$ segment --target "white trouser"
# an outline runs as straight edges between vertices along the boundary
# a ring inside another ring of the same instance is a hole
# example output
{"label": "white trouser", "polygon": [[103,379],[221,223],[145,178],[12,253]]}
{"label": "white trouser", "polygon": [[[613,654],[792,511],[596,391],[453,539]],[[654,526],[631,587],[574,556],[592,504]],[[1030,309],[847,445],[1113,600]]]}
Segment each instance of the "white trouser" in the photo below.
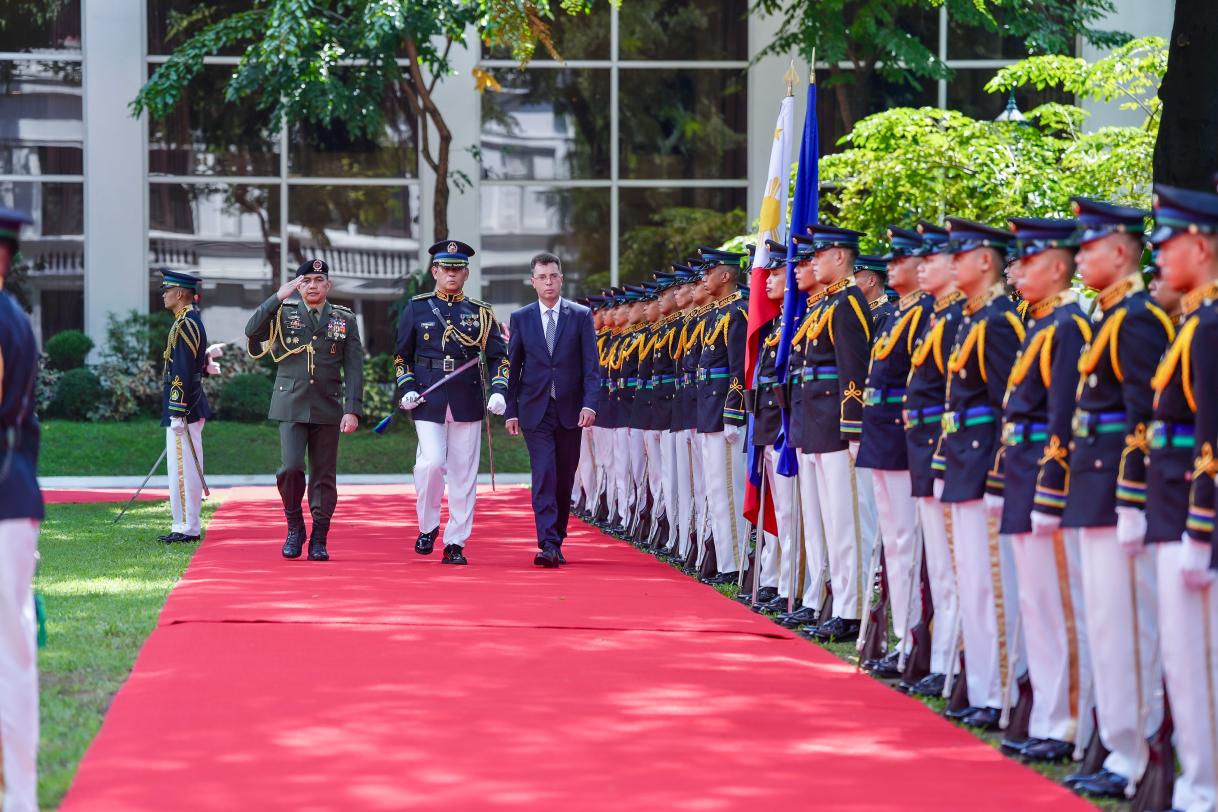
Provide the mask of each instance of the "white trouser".
{"label": "white trouser", "polygon": [[916,549],[920,541],[916,503],[911,494],[911,478],[908,470],[887,470],[871,469],[877,519],[883,542],[893,629],[898,644],[891,650],[908,652],[909,644],[907,633],[921,609],[920,591],[921,564]]}
{"label": "white trouser", "polygon": [[[1019,607],[1017,582],[1008,538],[997,534],[997,519],[991,522],[982,499],[951,504],[951,512],[961,629],[965,652],[969,705],[976,707],[1002,708],[1002,683],[1007,680],[1014,692],[1016,679],[1022,672],[1022,649],[1014,632]],[[1003,635],[999,635],[999,617],[1003,619]]]}
{"label": "white trouser", "polygon": [[664,501],[665,513],[669,522],[669,535],[665,542],[665,547],[670,550],[677,550],[679,545],[683,514],[690,506],[690,498],[687,494],[682,498],[681,489],[682,470],[684,471],[685,489],[689,491],[690,485],[688,479],[688,446],[678,441],[678,433],[669,431],[660,431],[661,458],[664,464],[661,489]]}
{"label": "white trouser", "polygon": [[647,475],[647,461],[645,449],[644,431],[632,428],[627,430],[629,441],[629,460],[628,485],[632,490],[636,514],[642,508],[646,499]]}
{"label": "white trouser", "polygon": [[1145,740],[1162,722],[1161,668],[1157,651],[1158,631],[1154,551],[1145,549],[1131,558],[1118,543],[1115,526],[1079,529],[1079,542],[1083,597],[1088,621],[1087,637],[1093,668],[1095,699],[1101,741],[1110,752],[1103,767],[1129,780],[1139,780],[1146,758]]}
{"label": "white trouser", "polygon": [[867,581],[876,534],[875,504],[870,475],[857,476],[848,450],[815,454],[817,485],[828,553],[829,573],[833,594],[833,616],[858,621],[867,609],[872,586]]}
{"label": "white trouser", "polygon": [[585,505],[591,509],[595,491],[595,469],[591,430],[586,428],[581,431],[580,454],[576,475],[573,484],[571,499],[573,504],[578,503],[581,496],[585,498]]}
{"label": "white trouser", "polygon": [[415,421],[418,442],[414,472],[417,497],[416,508],[420,532],[429,532],[439,526],[442,497],[447,483],[449,518],[443,536],[443,543],[464,546],[472,531],[480,453],[481,421],[452,421],[450,412],[445,423]]}
{"label": "white trouser", "polygon": [[1162,664],[1175,727],[1174,743],[1180,767],[1173,794],[1173,808],[1185,812],[1213,812],[1218,806],[1218,776],[1215,763],[1218,735],[1218,666],[1213,658],[1218,646],[1218,590],[1213,584],[1203,590],[1190,589],[1183,584],[1181,572],[1181,542],[1158,543],[1158,599]]}
{"label": "white trouser", "polygon": [[694,493],[694,505],[695,537],[698,542],[698,562],[700,565],[703,555],[702,541],[711,536],[711,525],[708,508],[707,474],[703,463],[705,434],[691,430],[690,435],[692,450],[691,470]]}
{"label": "white trouser", "polygon": [[[825,586],[828,580],[827,545],[825,522],[822,514],[817,472],[820,466],[819,455],[800,453],[798,455],[799,474],[797,478],[802,517],[803,555],[805,562],[803,588],[800,598],[802,605],[815,610],[819,608],[825,594]],[[793,549],[792,561],[797,551]]]}
{"label": "white trouser", "polygon": [[722,573],[738,571],[740,547],[745,523],[742,517],[746,462],[742,441],[733,446],[726,441],[724,431],[702,434],[702,467],[706,485],[709,516],[712,527],[718,571]]}
{"label": "white trouser", "polygon": [[1076,533],[1070,529],[1049,536],[1021,533],[1010,537],[1017,576],[1022,631],[1033,695],[1029,734],[1032,738],[1074,742],[1078,731],[1078,725],[1089,690],[1091,675]]}
{"label": "white trouser", "polygon": [[[171,532],[181,533],[190,536],[199,536],[201,531],[200,516],[202,500],[202,481],[198,470],[204,465],[203,446],[201,436],[205,421],[201,419],[194,423],[187,424],[186,430],[190,437],[189,442],[185,435],[178,435],[170,428],[166,428],[167,462],[172,524]],[[190,441],[193,441],[199,467],[197,469],[191,453]]]}
{"label": "white trouser", "polygon": [[922,532],[925,556],[934,611],[932,631],[931,673],[946,674],[949,669],[952,656],[953,636],[957,629],[959,609],[957,597],[956,581],[949,525],[950,509],[933,497],[919,497],[917,501],[917,509]]}
{"label": "white trouser", "polygon": [[791,563],[797,542],[798,479],[777,474],[778,454],[772,445],[763,449],[763,470],[766,477],[764,503],[773,506],[777,527],[777,536],[766,533],[761,569],[762,579],[760,583],[764,586],[776,587],[780,596],[789,597],[791,584]]}
{"label": "white trouser", "polygon": [[35,572],[39,525],[32,519],[0,520],[0,758],[0,795],[2,812],[31,812],[37,809],[37,753],[39,738],[39,721],[36,626],[32,581]]}
{"label": "white trouser", "polygon": [[595,455],[596,494],[598,502],[601,495],[605,496],[609,512],[609,517],[613,516],[616,505],[615,479],[612,463],[614,456],[614,434],[612,429],[593,426],[592,442]]}
{"label": "white trouser", "polygon": [[696,511],[694,494],[695,488],[694,471],[696,467],[694,456],[693,440],[694,432],[687,430],[670,433],[674,442],[673,469],[677,507],[675,520],[670,516],[670,521],[676,537],[678,555],[684,556],[688,554],[691,535],[696,525],[695,515]]}
{"label": "white trouser", "polygon": [[645,452],[647,485],[650,491],[653,508],[651,513],[653,522],[666,513],[662,486],[665,463],[662,453],[661,432],[653,430],[641,431]]}
{"label": "white trouser", "polygon": [[613,430],[613,474],[616,508],[620,523],[625,524],[633,513],[635,505],[635,491],[634,482],[631,477],[631,428],[620,427]]}

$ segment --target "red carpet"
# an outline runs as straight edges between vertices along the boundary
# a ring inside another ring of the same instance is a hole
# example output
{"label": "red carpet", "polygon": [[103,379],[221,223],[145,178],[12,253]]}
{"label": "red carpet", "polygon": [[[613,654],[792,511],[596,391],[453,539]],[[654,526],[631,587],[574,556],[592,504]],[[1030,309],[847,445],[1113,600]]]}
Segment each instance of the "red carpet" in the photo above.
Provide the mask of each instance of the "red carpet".
{"label": "red carpet", "polygon": [[578,525],[564,549],[572,564],[556,572],[532,568],[532,521],[525,489],[481,494],[468,568],[449,568],[413,554],[413,498],[403,489],[347,487],[338,509],[329,565],[279,559],[280,511],[270,488],[231,491],[82,764],[63,810],[390,810],[405,809],[636,810],[825,809],[829,810],[1092,809],[1089,805],[821,650],[624,544]]}
{"label": "red carpet", "polygon": [[[135,488],[125,489],[97,489],[55,489],[43,490],[43,496],[45,504],[105,503],[110,502],[127,503],[135,492]],[[167,489],[146,489],[140,493],[137,501],[156,501],[167,500],[169,497]]]}

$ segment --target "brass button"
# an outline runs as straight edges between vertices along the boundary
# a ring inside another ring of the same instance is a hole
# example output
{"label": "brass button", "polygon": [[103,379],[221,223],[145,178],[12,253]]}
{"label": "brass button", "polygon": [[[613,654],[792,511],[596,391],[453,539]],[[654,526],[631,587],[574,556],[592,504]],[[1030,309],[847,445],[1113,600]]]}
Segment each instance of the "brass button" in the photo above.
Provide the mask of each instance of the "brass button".
{"label": "brass button", "polygon": [[310,379],[309,383],[312,384],[316,383],[315,382],[314,379]]}

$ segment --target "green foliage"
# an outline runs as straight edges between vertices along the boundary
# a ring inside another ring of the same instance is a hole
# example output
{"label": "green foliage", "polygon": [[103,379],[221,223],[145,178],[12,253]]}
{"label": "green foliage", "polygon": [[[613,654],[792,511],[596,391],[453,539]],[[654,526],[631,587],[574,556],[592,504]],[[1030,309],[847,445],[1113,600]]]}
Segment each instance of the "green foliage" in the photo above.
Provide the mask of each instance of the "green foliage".
{"label": "green foliage", "polygon": [[[1084,133],[1085,110],[1071,105],[1045,104],[1027,112],[1025,123],[978,121],[952,110],[896,108],[865,118],[843,140],[847,150],[821,158],[822,207],[839,212],[834,222],[877,236],[890,224],[910,224],[921,218],[937,221],[949,214],[1002,226],[1008,216],[1069,216],[1072,195],[1091,196],[1131,205],[1148,206],[1152,156],[1157,129],[1157,113],[1151,110],[1140,127],[1107,127]],[[1156,87],[1166,63],[1164,42],[1150,38],[1134,42],[1094,65],[1057,57],[1034,57],[1003,69],[988,88],[996,93],[1028,83],[1055,81],[1082,97],[1116,98],[1119,86],[1144,97]],[[879,248],[875,241],[863,245],[865,252]]]}
{"label": "green foliage", "polygon": [[44,348],[47,358],[48,365],[52,370],[65,371],[78,368],[84,365],[85,359],[94,345],[93,341],[81,331],[73,330],[67,330],[56,334],[47,341]]}
{"label": "green foliage", "polygon": [[272,381],[263,375],[248,373],[238,373],[230,378],[225,384],[222,390],[219,407],[219,416],[225,419],[247,422],[257,422],[266,420],[270,405],[273,387]]}
{"label": "green foliage", "polygon": [[53,417],[75,420],[87,419],[102,399],[102,386],[98,376],[88,369],[79,368],[66,371],[59,381],[54,398],[49,405],[48,414]]}
{"label": "green foliage", "polygon": [[382,417],[392,413],[395,407],[396,379],[393,357],[387,354],[381,354],[365,359],[363,369],[363,407],[367,420],[373,424]]}
{"label": "green foliage", "polygon": [[54,400],[63,373],[49,368],[46,355],[42,354],[39,359],[39,372],[35,387],[35,394],[36,414],[41,418],[48,416],[51,404]]}
{"label": "green foliage", "polygon": [[[747,224],[745,211],[738,209],[723,213],[708,209],[681,207],[659,209],[651,218],[652,224],[632,228],[622,236],[623,249],[619,261],[620,281],[624,283],[650,279],[653,271],[690,256],[699,245],[721,245],[726,237],[743,231]],[[600,280],[589,276],[588,285],[594,289]],[[602,287],[609,285],[606,274]]]}

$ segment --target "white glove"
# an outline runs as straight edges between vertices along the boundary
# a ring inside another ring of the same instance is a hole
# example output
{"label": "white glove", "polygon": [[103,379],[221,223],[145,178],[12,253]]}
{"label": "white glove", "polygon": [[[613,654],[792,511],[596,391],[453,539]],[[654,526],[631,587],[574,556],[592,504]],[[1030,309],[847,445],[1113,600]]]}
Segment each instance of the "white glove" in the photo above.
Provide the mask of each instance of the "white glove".
{"label": "white glove", "polygon": [[225,344],[221,343],[216,343],[207,347],[206,354],[209,359],[220,357],[224,354],[224,350]]}
{"label": "white glove", "polygon": [[400,405],[403,410],[410,411],[416,408],[425,401],[417,391],[409,391],[404,394],[400,401]]}
{"label": "white glove", "polygon": [[1117,515],[1117,525],[1116,530],[1117,540],[1126,554],[1132,557],[1137,555],[1144,549],[1147,530],[1147,522],[1144,512],[1137,508],[1119,505],[1116,509]]}
{"label": "white glove", "polygon": [[495,415],[500,416],[504,414],[506,410],[506,402],[502,394],[498,393],[493,393],[489,398],[486,407],[488,412]]}
{"label": "white glove", "polygon": [[207,374],[211,376],[215,376],[221,374],[221,369],[219,364],[213,361],[209,361],[207,368]]}
{"label": "white glove", "polygon": [[1212,548],[1209,543],[1195,541],[1186,536],[1182,540],[1183,547],[1181,553],[1181,575],[1185,586],[1194,590],[1203,590],[1214,580],[1214,573],[1210,568]]}
{"label": "white glove", "polygon": [[1034,535],[1044,537],[1052,536],[1061,526],[1061,517],[1039,511],[1033,510],[1031,513],[1031,519],[1032,531]]}
{"label": "white glove", "polygon": [[985,493],[983,498],[988,516],[1000,517],[1003,511],[1004,497],[994,495],[989,493]]}
{"label": "white glove", "polygon": [[185,433],[187,429],[187,423],[185,418],[179,417],[173,417],[170,421],[170,427],[173,432],[178,435],[181,435]]}
{"label": "white glove", "polygon": [[733,446],[741,442],[743,438],[743,431],[740,426],[730,425],[724,425],[724,439],[728,444]]}
{"label": "white glove", "polygon": [[860,447],[860,441],[850,441],[848,444],[848,449],[851,460],[857,460]]}

